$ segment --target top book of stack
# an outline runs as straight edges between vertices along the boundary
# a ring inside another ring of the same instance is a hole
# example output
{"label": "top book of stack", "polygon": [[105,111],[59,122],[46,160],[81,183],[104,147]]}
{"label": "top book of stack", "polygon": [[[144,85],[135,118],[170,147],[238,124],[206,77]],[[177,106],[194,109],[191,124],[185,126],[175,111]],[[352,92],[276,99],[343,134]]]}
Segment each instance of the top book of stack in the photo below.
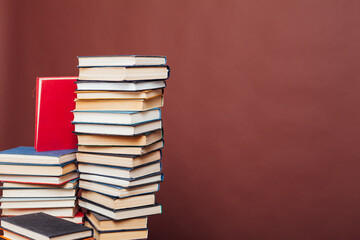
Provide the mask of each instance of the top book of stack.
{"label": "top book of stack", "polygon": [[79,63],[79,81],[147,81],[164,80],[169,77],[169,68],[166,64],[166,57],[158,56],[136,56],[110,56],[78,57]]}

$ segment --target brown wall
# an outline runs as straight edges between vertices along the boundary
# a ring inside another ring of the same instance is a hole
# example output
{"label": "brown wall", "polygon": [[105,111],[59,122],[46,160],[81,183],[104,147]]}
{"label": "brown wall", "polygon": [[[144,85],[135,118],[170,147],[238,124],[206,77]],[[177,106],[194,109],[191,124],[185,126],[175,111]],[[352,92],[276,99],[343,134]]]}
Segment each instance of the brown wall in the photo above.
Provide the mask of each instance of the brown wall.
{"label": "brown wall", "polygon": [[0,149],[32,144],[34,119],[34,89],[36,76],[77,75],[76,55],[139,54],[166,55],[172,71],[166,92],[166,105],[163,110],[166,144],[163,161],[165,177],[157,200],[164,205],[164,215],[150,217],[150,239],[244,239],[249,240],[360,239],[360,197],[360,80],[359,76],[360,38],[360,1],[348,0],[256,1],[252,0],[234,1],[195,0],[189,1],[26,1],[0,0],[0,59],[1,63],[0,82]]}

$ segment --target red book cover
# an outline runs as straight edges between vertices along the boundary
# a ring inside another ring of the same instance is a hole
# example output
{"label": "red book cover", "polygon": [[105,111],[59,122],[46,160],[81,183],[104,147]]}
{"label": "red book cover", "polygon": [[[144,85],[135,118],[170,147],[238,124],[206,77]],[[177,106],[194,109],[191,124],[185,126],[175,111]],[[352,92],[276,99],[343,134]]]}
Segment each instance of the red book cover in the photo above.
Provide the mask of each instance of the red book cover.
{"label": "red book cover", "polygon": [[74,100],[76,96],[75,92],[76,88],[75,82],[78,77],[38,77],[36,85],[36,108],[35,131],[35,144],[34,144],[36,151],[47,151],[67,149],[73,149],[77,148],[77,137],[73,132],[75,127],[70,123],[73,119],[73,114],[71,111],[75,109],[75,104]]}

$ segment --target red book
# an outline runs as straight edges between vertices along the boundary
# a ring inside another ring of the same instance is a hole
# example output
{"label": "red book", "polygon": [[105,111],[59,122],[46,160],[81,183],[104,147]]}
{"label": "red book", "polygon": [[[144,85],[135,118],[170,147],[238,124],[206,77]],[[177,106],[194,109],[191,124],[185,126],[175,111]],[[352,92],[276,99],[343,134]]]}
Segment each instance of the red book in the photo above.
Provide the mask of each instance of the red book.
{"label": "red book", "polygon": [[75,127],[70,123],[73,119],[73,114],[71,111],[75,109],[75,104],[74,100],[76,96],[75,92],[76,88],[75,82],[78,77],[39,77],[37,79],[36,92],[37,90],[36,107],[35,132],[35,147],[36,151],[47,151],[67,149],[73,149],[77,148],[77,137],[73,132]]}

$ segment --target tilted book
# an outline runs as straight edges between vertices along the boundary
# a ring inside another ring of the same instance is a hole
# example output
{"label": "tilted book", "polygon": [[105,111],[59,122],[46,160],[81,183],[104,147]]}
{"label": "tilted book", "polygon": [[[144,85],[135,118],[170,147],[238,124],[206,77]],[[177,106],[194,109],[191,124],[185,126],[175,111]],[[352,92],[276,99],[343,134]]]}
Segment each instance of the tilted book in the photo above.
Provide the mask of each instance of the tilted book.
{"label": "tilted book", "polygon": [[77,139],[73,132],[75,127],[70,123],[73,119],[73,115],[71,111],[75,109],[75,104],[74,100],[76,96],[75,92],[76,86],[75,82],[77,77],[39,77],[37,80],[36,116],[35,123],[35,147],[36,151],[45,151],[76,148]]}

